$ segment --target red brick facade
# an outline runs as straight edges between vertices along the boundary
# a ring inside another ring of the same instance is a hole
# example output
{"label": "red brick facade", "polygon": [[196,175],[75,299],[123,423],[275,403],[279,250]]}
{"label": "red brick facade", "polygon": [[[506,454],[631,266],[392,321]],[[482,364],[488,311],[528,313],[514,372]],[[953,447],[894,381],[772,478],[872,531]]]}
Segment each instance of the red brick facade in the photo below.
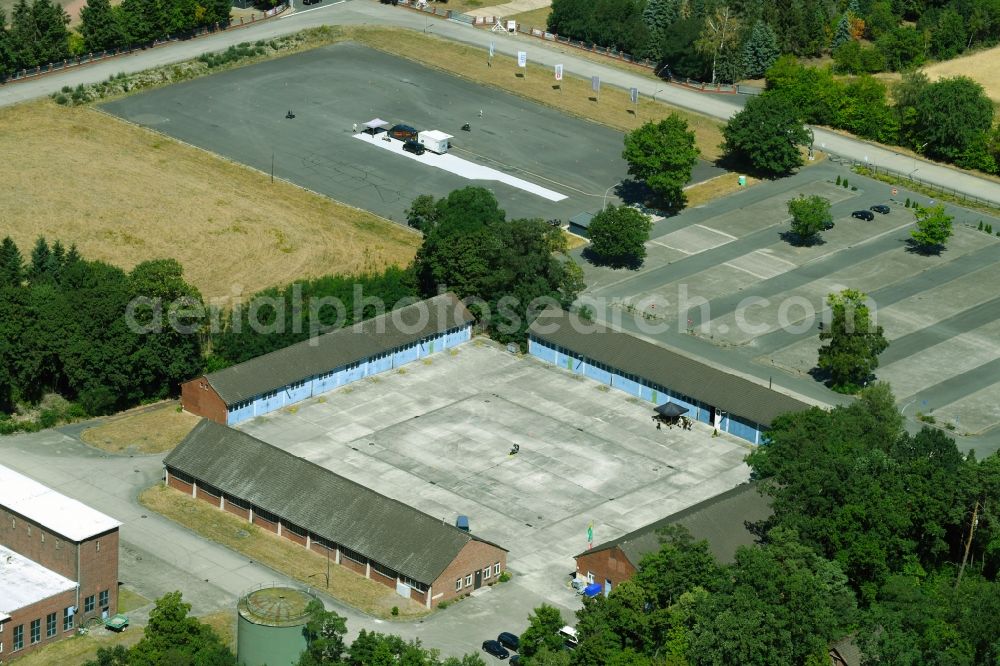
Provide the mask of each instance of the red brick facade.
{"label": "red brick facade", "polygon": [[[75,617],[67,627],[64,619],[65,609],[76,605],[76,590],[69,590],[17,610],[11,614],[11,619],[3,623],[0,632],[0,663],[9,658],[19,657],[63,638],[72,636],[76,627],[80,626],[80,619]],[[38,642],[32,642],[32,624],[38,621]],[[21,647],[16,649],[15,636],[17,627],[21,628]],[[55,618],[54,633],[50,633],[49,620],[53,614]]]}
{"label": "red brick facade", "polygon": [[[506,570],[506,551],[490,544],[478,541],[470,541],[462,549],[458,555],[432,585],[432,603],[436,605],[442,601],[448,601],[469,594],[475,589],[498,581],[499,575]],[[456,582],[461,578],[461,586]],[[489,575],[486,574],[487,567]]]}
{"label": "red brick facade", "polygon": [[605,584],[609,580],[614,587],[635,575],[636,569],[629,561],[619,547],[613,547],[590,553],[586,553],[576,557],[577,577],[582,578],[592,578],[595,583]]}
{"label": "red brick facade", "polygon": [[[411,586],[410,599],[424,605],[433,605],[468,594],[475,588],[497,582],[500,574],[506,570],[506,551],[491,544],[473,540],[466,544],[444,572],[430,588],[431,600],[426,593]],[[321,538],[311,535],[307,538],[292,531],[286,524],[281,524],[281,536],[310,549],[320,555],[329,555],[332,561],[358,574],[379,582],[393,589],[397,588],[397,578],[380,572],[359,554],[363,561],[359,562],[348,557],[334,544],[328,551]],[[166,476],[167,485],[188,495],[192,494],[218,508],[222,508],[244,519],[249,519],[250,511],[233,504],[228,496],[224,496],[225,501],[221,503],[218,497],[202,490],[196,481],[188,482],[181,479],[173,472],[167,469]],[[279,534],[279,524],[262,518],[258,512],[253,511],[253,524],[274,533]],[[456,581],[460,577],[462,581],[461,589],[456,590]]]}
{"label": "red brick facade", "polygon": [[181,402],[183,409],[189,412],[212,420],[226,426],[228,410],[224,402],[203,376],[181,384]]}
{"label": "red brick facade", "polygon": [[[5,647],[0,659],[13,652],[15,627],[24,625],[23,648],[25,652],[73,633],[71,626],[67,632],[63,630],[63,612],[68,607],[76,607],[73,625],[79,627],[92,618],[100,618],[104,610],[111,616],[117,613],[119,533],[117,527],[102,534],[77,542],[56,533],[0,505],[0,544],[50,570],[78,583],[78,590],[68,591],[14,612],[10,621],[4,623],[4,630],[0,635]],[[35,620],[40,620],[41,632],[39,641],[33,645],[31,639],[31,623]],[[48,620],[51,613],[56,613],[57,629],[54,635],[48,635]]]}

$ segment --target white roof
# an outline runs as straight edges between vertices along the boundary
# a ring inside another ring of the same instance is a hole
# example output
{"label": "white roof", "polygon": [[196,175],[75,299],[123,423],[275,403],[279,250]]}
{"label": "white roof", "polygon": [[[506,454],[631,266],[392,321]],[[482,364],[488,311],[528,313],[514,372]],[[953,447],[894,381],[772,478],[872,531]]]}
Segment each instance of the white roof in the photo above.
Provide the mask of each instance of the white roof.
{"label": "white roof", "polygon": [[19,609],[49,598],[62,592],[73,590],[77,587],[76,583],[22,556],[7,548],[0,546],[0,621],[4,621],[5,614],[14,612]]}
{"label": "white roof", "polygon": [[120,522],[78,501],[49,488],[7,467],[0,465],[0,505],[1,505],[54,532],[77,542],[108,531],[121,525]]}
{"label": "white roof", "polygon": [[419,132],[419,136],[425,137],[432,140],[446,140],[454,137],[441,131],[435,130],[428,130]]}

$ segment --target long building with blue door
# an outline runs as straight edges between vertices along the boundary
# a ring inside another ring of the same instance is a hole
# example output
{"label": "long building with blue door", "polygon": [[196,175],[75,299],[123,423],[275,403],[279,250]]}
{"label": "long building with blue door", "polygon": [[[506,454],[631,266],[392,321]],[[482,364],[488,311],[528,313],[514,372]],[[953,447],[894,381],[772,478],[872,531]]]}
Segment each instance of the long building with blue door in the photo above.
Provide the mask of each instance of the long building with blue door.
{"label": "long building with blue door", "polygon": [[631,335],[596,323],[582,320],[576,315],[557,308],[548,308],[529,327],[528,352],[535,357],[643,399],[655,405],[672,402],[688,409],[687,417],[756,444],[760,443],[762,434],[776,417],[784,413],[806,410],[810,405],[784,394]]}
{"label": "long building with blue door", "polygon": [[181,401],[185,410],[226,425],[233,425],[302,401],[370,376],[391,370],[470,340],[474,317],[456,295],[448,293],[399,308],[351,326],[332,331],[219,371],[201,376],[182,384]]}

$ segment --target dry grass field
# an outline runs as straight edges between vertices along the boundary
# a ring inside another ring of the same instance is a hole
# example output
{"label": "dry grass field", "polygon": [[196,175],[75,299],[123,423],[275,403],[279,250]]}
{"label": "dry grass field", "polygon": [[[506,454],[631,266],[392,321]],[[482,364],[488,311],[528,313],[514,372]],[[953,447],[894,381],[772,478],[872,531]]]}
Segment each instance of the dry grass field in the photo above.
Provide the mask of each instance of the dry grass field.
{"label": "dry grass field", "polygon": [[162,453],[173,449],[190,431],[199,422],[200,417],[179,410],[176,402],[172,401],[166,405],[152,409],[133,410],[108,419],[101,425],[84,430],[81,435],[82,440],[92,446],[111,453],[146,454]]}
{"label": "dry grass field", "polygon": [[980,51],[970,55],[926,66],[923,70],[932,81],[943,77],[968,76],[981,84],[990,98],[996,103],[1000,103],[1000,46]]}
{"label": "dry grass field", "polygon": [[61,107],[47,100],[0,109],[0,153],[5,157],[0,163],[0,203],[4,234],[12,236],[26,256],[38,235],[77,245],[84,258],[103,260],[127,269],[146,259],[175,258],[184,266],[186,279],[199,288],[206,299],[249,293],[302,278],[337,272],[349,273],[409,262],[419,244],[419,236],[398,225],[283,182],[271,183],[263,174],[126,123],[88,107]]}
{"label": "dry grass field", "polygon": [[[219,510],[174,489],[159,484],[144,491],[138,499],[144,506],[195,532],[202,537],[228,547],[289,576],[308,586],[323,590],[328,562],[326,558],[295,543],[259,528],[232,514]],[[331,564],[328,594],[364,612],[386,619],[392,619],[391,610],[394,605],[399,609],[399,619],[412,619],[429,613],[422,605],[403,599],[385,585],[369,580],[335,564]]]}
{"label": "dry grass field", "polygon": [[543,30],[547,29],[547,21],[548,17],[551,13],[551,7],[544,7],[544,8],[532,10],[516,14],[506,17],[510,20],[515,20],[520,24],[529,28],[535,28]]}
{"label": "dry grass field", "polygon": [[[602,89],[599,101],[594,100],[590,80],[568,75],[562,81],[561,89],[553,87],[552,70],[529,63],[524,77],[515,77],[516,64],[513,58],[497,55],[492,68],[486,68],[483,50],[412,31],[361,27],[349,30],[351,37],[371,47],[418,62],[422,65],[439,69],[480,84],[492,86],[554,108],[565,113],[600,123],[624,132],[630,131],[651,120],[658,120],[674,112],[687,120],[690,128],[695,132],[697,145],[703,158],[712,161],[722,155],[719,147],[722,142],[721,123],[708,117],[694,114],[666,104],[645,99],[640,101],[637,114],[627,92],[610,87]],[[428,51],[437,54],[432,60],[426,57]]]}

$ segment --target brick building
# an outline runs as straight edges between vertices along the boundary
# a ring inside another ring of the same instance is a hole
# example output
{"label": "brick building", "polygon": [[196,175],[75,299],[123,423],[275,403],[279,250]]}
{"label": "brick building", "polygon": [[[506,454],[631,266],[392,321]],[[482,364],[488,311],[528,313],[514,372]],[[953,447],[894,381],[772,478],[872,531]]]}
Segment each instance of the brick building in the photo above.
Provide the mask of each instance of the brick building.
{"label": "brick building", "polygon": [[643,527],[616,539],[602,543],[575,556],[577,578],[602,584],[606,595],[615,586],[628,579],[638,571],[642,558],[661,549],[659,530],[668,525],[677,524],[686,527],[697,540],[706,540],[712,553],[720,563],[731,563],[739,546],[755,544],[755,537],[748,528],[749,524],[767,519],[772,513],[768,498],[758,492],[755,485],[747,483]]}
{"label": "brick building", "polygon": [[0,466],[0,647],[0,658],[21,654],[68,635],[91,619],[116,614],[118,593],[118,521],[4,466]]}
{"label": "brick building", "polygon": [[181,401],[184,409],[222,424],[236,424],[376,374],[388,371],[467,341],[471,338],[474,317],[454,294],[446,293],[301,342],[184,383],[181,388]]}
{"label": "brick building", "polygon": [[506,566],[506,550],[443,521],[381,494],[240,431],[203,419],[164,460],[166,485],[189,494],[330,559],[334,563],[387,586],[429,608],[496,581]]}

